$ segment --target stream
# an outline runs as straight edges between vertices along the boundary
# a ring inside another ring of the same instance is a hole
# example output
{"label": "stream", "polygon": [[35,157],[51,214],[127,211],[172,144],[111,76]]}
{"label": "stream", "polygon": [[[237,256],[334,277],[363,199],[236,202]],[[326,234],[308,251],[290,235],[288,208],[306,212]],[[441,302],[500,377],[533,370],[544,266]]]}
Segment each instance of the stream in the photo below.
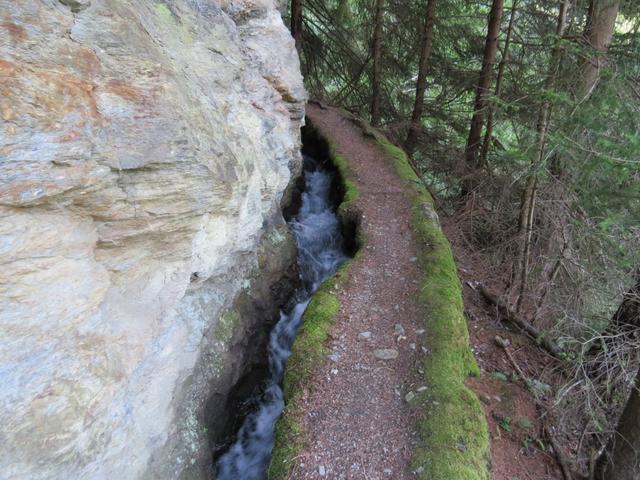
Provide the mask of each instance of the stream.
{"label": "stream", "polygon": [[270,334],[268,350],[269,375],[257,404],[257,409],[246,417],[237,434],[237,439],[225,454],[220,457],[216,465],[216,479],[221,480],[264,480],[273,448],[275,424],[284,407],[282,384],[285,366],[305,310],[313,294],[325,279],[334,273],[348,257],[345,251],[345,244],[338,219],[331,201],[331,193],[334,174],[326,170],[314,159],[305,155],[305,185],[298,214],[288,224],[295,238],[299,250],[298,259],[301,283],[294,296],[294,306],[287,312],[281,312],[280,317]]}

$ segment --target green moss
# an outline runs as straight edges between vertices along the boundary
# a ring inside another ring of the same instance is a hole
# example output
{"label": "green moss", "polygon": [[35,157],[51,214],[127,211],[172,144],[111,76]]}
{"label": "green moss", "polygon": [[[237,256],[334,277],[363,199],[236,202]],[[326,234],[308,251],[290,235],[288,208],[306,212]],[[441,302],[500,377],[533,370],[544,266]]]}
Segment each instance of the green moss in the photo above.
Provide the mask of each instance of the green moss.
{"label": "green moss", "polygon": [[329,331],[333,317],[340,310],[340,304],[333,290],[335,279],[328,279],[314,295],[304,315],[304,322],[295,343],[292,356],[289,361],[284,381],[284,388],[285,394],[296,392],[305,384],[313,367],[321,360],[326,352],[323,343]]}
{"label": "green moss", "polygon": [[439,226],[433,207],[433,200],[415,173],[403,151],[388,141],[382,134],[365,124],[361,125],[366,134],[376,140],[395,169],[399,177],[407,182],[412,203],[412,222],[418,243],[420,264],[424,274],[419,300],[425,314],[425,326],[427,333],[429,354],[424,361],[425,380],[430,390],[419,425],[420,441],[414,452],[411,467],[423,480],[488,480],[490,455],[488,429],[482,407],[477,397],[464,383],[467,376],[479,376],[480,371],[470,349],[460,283],[450,245]]}
{"label": "green moss", "polygon": [[292,398],[289,398],[286,409],[279,419],[276,425],[274,447],[268,473],[268,479],[288,479],[293,460],[305,443],[304,435],[298,422],[300,412],[297,411],[298,399],[298,395]]}
{"label": "green moss", "polygon": [[[325,343],[335,316],[341,308],[336,293],[347,279],[348,271],[353,260],[344,263],[333,276],[324,281],[311,300],[303,316],[302,325],[294,343],[291,355],[287,363],[283,384],[286,407],[276,424],[274,447],[267,477],[271,480],[279,480],[289,478],[290,470],[294,459],[307,442],[305,431],[299,423],[299,419],[304,417],[304,412],[300,411],[300,400],[313,368],[322,363],[327,352]],[[357,223],[357,213],[353,208],[353,203],[359,196],[359,190],[352,180],[347,161],[339,154],[331,143],[326,143],[330,161],[339,172],[343,199],[337,212],[344,227],[355,229],[356,249],[360,247],[364,241]],[[311,134],[326,142],[312,126],[307,126],[313,130]]]}
{"label": "green moss", "polygon": [[346,159],[335,151],[335,147],[330,142],[329,154],[333,164],[337,169],[340,175],[343,192],[343,200],[340,206],[340,210],[346,210],[350,208],[353,203],[359,196],[359,192],[353,181],[350,178],[350,172]]}
{"label": "green moss", "polygon": [[214,335],[215,340],[225,345],[231,340],[235,328],[238,324],[240,317],[239,313],[234,310],[227,310],[221,317],[215,328]]}
{"label": "green moss", "polygon": [[285,413],[280,417],[276,426],[275,444],[268,475],[268,479],[283,479],[288,477],[291,461],[305,444],[306,440],[304,433],[297,420],[302,417],[298,411],[300,398],[312,372],[313,368],[322,363],[327,352],[324,344],[329,332],[335,316],[341,307],[335,293],[346,280],[350,262],[345,262],[336,274],[325,281],[314,295],[303,317],[303,323],[293,346],[292,353],[287,364],[283,386],[286,405]]}

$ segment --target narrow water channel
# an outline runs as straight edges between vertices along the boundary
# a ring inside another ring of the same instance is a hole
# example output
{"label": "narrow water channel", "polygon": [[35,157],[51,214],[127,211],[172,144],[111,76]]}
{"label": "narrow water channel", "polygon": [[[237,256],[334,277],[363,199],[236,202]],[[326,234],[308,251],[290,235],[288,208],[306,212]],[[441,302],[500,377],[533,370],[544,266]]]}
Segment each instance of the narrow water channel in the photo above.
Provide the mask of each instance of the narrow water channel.
{"label": "narrow water channel", "polygon": [[331,195],[334,173],[327,170],[315,159],[305,156],[305,185],[298,214],[288,224],[295,238],[299,252],[300,286],[295,294],[294,305],[288,312],[281,312],[280,318],[271,332],[268,349],[269,375],[255,411],[246,417],[237,435],[237,439],[225,454],[220,457],[216,465],[216,479],[221,480],[263,480],[266,475],[266,469],[272,453],[275,422],[284,408],[282,385],[285,364],[291,352],[292,345],[300,325],[302,316],[313,294],[324,280],[335,272],[342,262],[346,260],[345,244]]}

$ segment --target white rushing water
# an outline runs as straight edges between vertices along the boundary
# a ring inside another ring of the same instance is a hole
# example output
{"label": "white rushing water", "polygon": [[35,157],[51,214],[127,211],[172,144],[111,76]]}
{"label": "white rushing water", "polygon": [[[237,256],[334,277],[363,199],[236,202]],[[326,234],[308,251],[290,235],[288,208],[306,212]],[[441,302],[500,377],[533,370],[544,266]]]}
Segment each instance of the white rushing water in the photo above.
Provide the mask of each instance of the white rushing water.
{"label": "white rushing water", "polygon": [[306,163],[312,163],[313,167],[305,171],[305,188],[299,213],[289,224],[295,237],[299,252],[298,262],[300,271],[301,286],[296,294],[297,305],[288,313],[281,312],[280,319],[271,332],[268,350],[269,377],[255,412],[247,416],[237,435],[237,440],[218,461],[216,467],[216,479],[221,480],[262,480],[272,452],[275,422],[284,408],[283,392],[281,386],[285,364],[288,358],[304,312],[312,295],[326,278],[335,272],[342,262],[346,260],[339,222],[330,202],[332,178],[330,173],[319,168],[309,158]]}

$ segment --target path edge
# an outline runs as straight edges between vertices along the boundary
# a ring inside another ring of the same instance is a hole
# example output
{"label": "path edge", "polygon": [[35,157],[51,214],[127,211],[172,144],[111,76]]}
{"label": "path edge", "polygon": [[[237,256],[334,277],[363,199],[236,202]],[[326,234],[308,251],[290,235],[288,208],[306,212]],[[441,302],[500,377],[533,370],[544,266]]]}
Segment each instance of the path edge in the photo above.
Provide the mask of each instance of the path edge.
{"label": "path edge", "polygon": [[412,209],[412,227],[417,237],[418,257],[423,279],[420,290],[419,303],[424,315],[427,353],[424,360],[424,377],[428,390],[411,400],[412,405],[422,410],[418,426],[419,441],[413,452],[411,469],[420,480],[490,480],[490,444],[488,426],[483,408],[476,394],[466,386],[465,381],[469,376],[480,376],[480,370],[471,349],[462,295],[462,289],[450,243],[441,228],[432,197],[413,169],[404,151],[390,142],[384,134],[358,118],[345,114],[362,132],[364,136],[372,138],[382,150],[399,177],[407,183]]}

